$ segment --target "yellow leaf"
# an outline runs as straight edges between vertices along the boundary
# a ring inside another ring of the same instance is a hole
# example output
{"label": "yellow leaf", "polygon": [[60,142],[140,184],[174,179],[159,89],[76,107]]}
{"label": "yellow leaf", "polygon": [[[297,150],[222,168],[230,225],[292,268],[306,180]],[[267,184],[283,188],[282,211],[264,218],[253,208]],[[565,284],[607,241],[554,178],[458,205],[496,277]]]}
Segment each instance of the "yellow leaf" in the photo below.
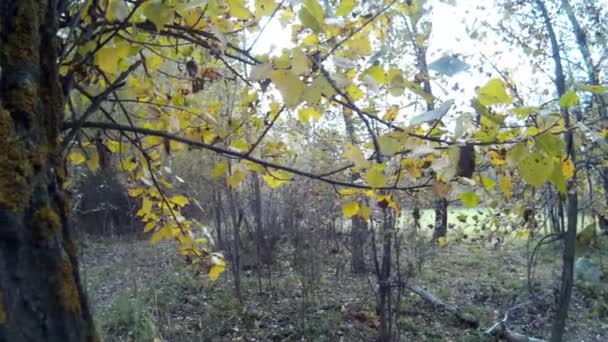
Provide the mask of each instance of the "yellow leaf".
{"label": "yellow leaf", "polygon": [[215,178],[220,177],[224,175],[228,169],[228,167],[227,163],[223,162],[218,162],[214,167],[212,172],[212,176]]}
{"label": "yellow leaf", "polygon": [[299,75],[308,74],[310,70],[310,61],[307,56],[303,53],[301,49],[298,48],[293,51],[293,55],[291,65],[291,70],[293,74]]}
{"label": "yellow leaf", "polygon": [[415,39],[416,45],[418,45],[420,47],[424,47],[426,40],[426,36],[422,34],[418,34]]}
{"label": "yellow leaf", "polygon": [[95,61],[99,68],[105,72],[111,74],[117,74],[119,66],[119,61],[127,56],[129,52],[129,46],[126,44],[122,44],[114,47],[105,46],[98,51],[95,55]]}
{"label": "yellow leaf", "polygon": [[433,186],[433,190],[435,194],[439,197],[443,198],[447,198],[449,195],[452,189],[451,184],[440,181],[437,181]]}
{"label": "yellow leaf", "polygon": [[361,190],[357,189],[347,188],[349,189],[345,189],[339,190],[340,195],[347,197],[349,196],[353,196],[359,194],[360,194]]}
{"label": "yellow leaf", "polygon": [[302,41],[303,41],[303,44],[309,46],[314,46],[318,44],[319,42],[318,36],[315,34],[310,34],[306,36],[305,36]]}
{"label": "yellow leaf", "polygon": [[152,209],[152,201],[147,197],[143,197],[142,202],[142,206],[140,210],[135,214],[138,216],[144,216],[150,214]]}
{"label": "yellow leaf", "polygon": [[156,245],[156,244],[164,239],[167,239],[171,237],[171,227],[170,225],[166,225],[153,233],[150,241],[152,245]]}
{"label": "yellow leaf", "polygon": [[352,40],[347,43],[348,46],[352,52],[360,56],[366,56],[370,54],[372,50],[372,47],[368,36],[366,35],[360,35],[360,37]]}
{"label": "yellow leaf", "polygon": [[200,19],[202,12],[200,8],[188,9],[182,8],[182,5],[178,5],[176,8],[178,13],[182,17],[184,25],[190,28],[200,29],[204,29],[206,26],[206,22]]}
{"label": "yellow leaf", "polygon": [[171,202],[181,207],[183,207],[189,203],[188,199],[185,196],[181,195],[174,195],[174,196],[170,198],[170,202]]}
{"label": "yellow leaf", "polygon": [[318,121],[321,117],[321,113],[317,110],[315,108],[309,107],[304,107],[298,111],[298,117],[300,121],[304,124],[309,124],[312,117],[313,121]]}
{"label": "yellow leaf", "polygon": [[328,98],[336,94],[335,90],[329,82],[323,75],[318,75],[313,81],[308,88],[307,87],[302,95],[302,100],[307,102],[310,106],[318,103],[322,95],[328,97]]}
{"label": "yellow leaf", "polygon": [[376,65],[371,67],[364,72],[366,74],[370,76],[379,84],[386,84],[386,76],[385,72],[381,67]]}
{"label": "yellow leaf", "polygon": [[209,278],[213,281],[217,280],[220,275],[225,271],[226,267],[224,259],[220,259],[213,263],[213,264],[210,268],[208,274]]}
{"label": "yellow leaf", "polygon": [[399,111],[399,107],[396,105],[392,105],[383,117],[383,120],[388,121],[394,121],[396,118]]}
{"label": "yellow leaf", "polygon": [[383,154],[388,155],[386,156],[391,156],[398,152],[403,150],[403,146],[397,138],[389,133],[378,137],[378,143]]}
{"label": "yellow leaf", "polygon": [[[159,146],[163,143],[163,138],[156,136],[148,136],[143,139],[143,148],[148,148],[152,147]],[[117,145],[113,147],[117,151],[119,147],[119,143],[111,141]]]}
{"label": "yellow leaf", "polygon": [[217,1],[218,0],[209,0],[207,4],[207,10],[209,14],[211,17],[215,17],[218,16],[219,12],[219,5]]}
{"label": "yellow leaf", "polygon": [[494,104],[501,103],[508,104],[512,102],[511,96],[507,93],[505,85],[503,81],[499,79],[491,79],[482,87],[477,91],[478,97],[479,102],[484,106],[488,106]]}
{"label": "yellow leaf", "polygon": [[492,150],[489,150],[487,154],[492,164],[496,166],[506,165],[506,161],[505,157],[496,151]]}
{"label": "yellow leaf", "polygon": [[509,174],[505,174],[500,177],[500,187],[506,198],[508,199],[511,197],[512,193],[512,184],[511,177]]}
{"label": "yellow leaf", "polygon": [[357,215],[365,220],[369,220],[371,215],[371,210],[368,206],[364,205],[361,205],[357,213]]}
{"label": "yellow leaf", "polygon": [[287,106],[292,108],[297,106],[301,102],[301,98],[303,93],[305,89],[305,85],[296,75],[289,71],[283,70],[276,70],[271,73],[271,79],[274,84],[281,94],[283,101]]}
{"label": "yellow leaf", "polygon": [[124,0],[110,0],[106,12],[106,17],[110,22],[115,21],[121,21],[127,18],[129,12],[129,8]]}
{"label": "yellow leaf", "polygon": [[198,238],[194,240],[195,242],[199,244],[203,244],[208,242],[208,240],[204,238]]}
{"label": "yellow leaf", "polygon": [[128,193],[130,197],[138,197],[142,195],[144,193],[145,189],[141,187],[137,187],[139,188],[134,188],[128,189]]}
{"label": "yellow leaf", "polygon": [[271,63],[262,63],[264,64],[259,64],[252,67],[249,78],[255,81],[264,80],[268,78],[273,69],[273,67]]}
{"label": "yellow leaf", "polygon": [[422,166],[424,165],[424,161],[420,160],[404,159],[401,163],[403,170],[407,172],[410,175],[415,178],[418,178],[422,176],[422,172],[423,172]]}
{"label": "yellow leaf", "polygon": [[555,167],[554,158],[546,154],[536,151],[529,154],[519,161],[518,166],[521,175],[524,180],[527,183],[535,187],[539,187],[547,181],[552,174]]}
{"label": "yellow leaf", "polygon": [[122,160],[121,163],[122,169],[125,171],[130,172],[136,169],[138,165],[138,163],[136,159],[134,158],[128,158],[130,159]]}
{"label": "yellow leaf", "polygon": [[152,22],[155,26],[157,31],[159,31],[166,25],[174,20],[175,10],[167,4],[161,1],[157,1],[151,3],[144,8],[143,13],[146,18]]}
{"label": "yellow leaf", "polygon": [[242,139],[240,139],[235,141],[230,145],[230,146],[242,152],[245,152],[249,150],[250,146],[247,142]]}
{"label": "yellow leaf", "polygon": [[442,247],[446,246],[448,242],[447,238],[445,237],[439,237],[437,240],[439,246]]}
{"label": "yellow leaf", "polygon": [[233,188],[235,188],[245,179],[246,175],[243,171],[237,170],[227,177],[227,183]]}
{"label": "yellow leaf", "polygon": [[353,84],[351,84],[346,88],[346,92],[351,100],[356,101],[362,98],[363,98],[364,94],[362,90],[360,88]]}
{"label": "yellow leaf", "polygon": [[387,71],[388,89],[390,94],[394,96],[401,96],[405,90],[406,86],[406,81],[402,74],[400,70],[395,68],[392,68]]}
{"label": "yellow leaf", "polygon": [[290,179],[288,173],[283,171],[276,171],[270,172],[269,170],[269,174],[262,175],[264,180],[270,187],[274,189],[286,184],[288,184]]}
{"label": "yellow leaf", "polygon": [[567,109],[575,105],[579,102],[579,98],[576,92],[572,90],[571,90],[567,92],[560,98],[559,103],[561,108]]}
{"label": "yellow leaf", "polygon": [[562,162],[562,172],[564,176],[565,179],[567,180],[573,177],[575,172],[575,167],[571,159],[566,159],[566,160]]}
{"label": "yellow leaf", "polygon": [[324,9],[317,0],[304,0],[303,3],[303,7],[304,7],[309,10],[312,16],[320,22],[322,22],[324,17],[325,10]]}
{"label": "yellow leaf", "polygon": [[460,197],[461,201],[468,207],[470,208],[476,206],[479,201],[479,197],[476,193],[472,191],[468,191],[461,194]]}
{"label": "yellow leaf", "polygon": [[236,18],[244,20],[248,19],[251,17],[251,13],[244,5],[240,0],[227,0],[230,15]]}
{"label": "yellow leaf", "polygon": [[155,54],[151,56],[146,58],[146,65],[148,69],[155,70],[163,63],[163,58],[160,56]]}
{"label": "yellow leaf", "polygon": [[121,147],[120,141],[108,140],[105,142],[106,147],[113,153],[116,153],[120,151]]}
{"label": "yellow leaf", "polygon": [[350,161],[354,163],[356,167],[361,168],[365,168],[369,167],[370,163],[365,157],[363,153],[357,145],[347,144],[344,148],[344,153],[341,155],[346,158]]}
{"label": "yellow leaf", "polygon": [[517,232],[515,237],[519,239],[526,240],[530,237],[530,231],[528,230],[521,230]]}
{"label": "yellow leaf", "polygon": [[389,195],[382,195],[376,196],[376,198],[378,205],[382,208],[391,208],[395,210],[395,211],[399,211],[399,204],[395,199],[395,197],[391,194],[387,194]]}
{"label": "yellow leaf", "polygon": [[387,186],[387,182],[386,178],[383,173],[384,165],[382,164],[376,164],[371,167],[365,175],[365,180],[367,184],[374,188],[385,187]]}
{"label": "yellow leaf", "polygon": [[144,232],[148,232],[155,228],[157,223],[157,221],[151,221],[147,223],[146,224],[144,227]]}
{"label": "yellow leaf", "polygon": [[87,161],[87,165],[89,169],[92,173],[96,173],[100,166],[99,153],[98,155],[97,151],[92,151],[89,158]]}
{"label": "yellow leaf", "polygon": [[356,0],[341,0],[339,6],[336,11],[335,15],[338,16],[345,16],[351,13],[356,4]]}
{"label": "yellow leaf", "polygon": [[358,212],[360,208],[359,204],[356,202],[348,202],[342,206],[342,211],[345,217],[350,218],[356,215]]}
{"label": "yellow leaf", "polygon": [[244,160],[240,162],[245,165],[248,170],[258,173],[263,174],[266,172],[266,169],[258,164],[255,163],[250,161]]}
{"label": "yellow leaf", "polygon": [[63,187],[64,191],[66,189],[70,189],[74,184],[74,182],[68,180],[63,183]]}
{"label": "yellow leaf", "polygon": [[312,29],[314,32],[319,33],[323,31],[323,19],[319,20],[311,11],[311,10],[303,6],[299,11],[298,16],[303,26]]}
{"label": "yellow leaf", "polygon": [[255,3],[255,14],[257,18],[264,16],[268,16],[272,14],[274,12],[278,5],[274,0],[256,0]]}
{"label": "yellow leaf", "polygon": [[274,57],[272,59],[272,66],[273,66],[277,69],[288,69],[291,64],[291,54],[289,54],[287,50],[284,50],[282,54]]}
{"label": "yellow leaf", "polygon": [[79,165],[85,162],[86,160],[86,158],[82,153],[78,152],[71,152],[68,157],[69,160],[72,165]]}

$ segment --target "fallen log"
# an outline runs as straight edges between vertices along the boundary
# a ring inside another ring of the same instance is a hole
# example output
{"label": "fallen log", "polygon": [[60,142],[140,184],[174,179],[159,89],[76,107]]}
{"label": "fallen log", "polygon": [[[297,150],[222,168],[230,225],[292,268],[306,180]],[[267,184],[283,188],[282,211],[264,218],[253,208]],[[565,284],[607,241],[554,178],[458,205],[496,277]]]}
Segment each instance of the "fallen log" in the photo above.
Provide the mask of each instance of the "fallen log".
{"label": "fallen log", "polygon": [[494,336],[503,339],[508,342],[546,342],[545,340],[532,337],[524,334],[518,333],[508,328],[507,323],[510,313],[515,310],[531,303],[531,301],[527,301],[512,307],[505,312],[503,319],[497,322],[492,326],[485,331],[483,335],[490,336]]}
{"label": "fallen log", "polygon": [[420,297],[433,305],[433,306],[453,315],[459,320],[464,323],[476,329],[479,325],[479,320],[473,315],[465,312],[457,306],[446,303],[436,297],[421,287],[417,285],[413,284],[405,284],[405,288],[420,296]]}
{"label": "fallen log", "polygon": [[545,340],[532,337],[524,334],[518,333],[510,329],[506,326],[506,322],[500,321],[493,325],[493,326],[486,330],[484,334],[487,336],[495,336],[503,339],[508,342],[546,342]]}

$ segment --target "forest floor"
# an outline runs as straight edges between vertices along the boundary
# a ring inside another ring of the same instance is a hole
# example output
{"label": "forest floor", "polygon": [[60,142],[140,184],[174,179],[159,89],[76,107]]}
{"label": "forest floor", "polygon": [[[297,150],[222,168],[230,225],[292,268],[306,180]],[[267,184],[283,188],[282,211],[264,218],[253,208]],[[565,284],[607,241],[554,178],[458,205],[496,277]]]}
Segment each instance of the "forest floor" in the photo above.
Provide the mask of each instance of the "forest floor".
{"label": "forest floor", "polygon": [[[129,238],[83,238],[81,260],[83,280],[92,305],[98,329],[103,341],[373,341],[378,327],[374,295],[374,275],[353,277],[348,271],[347,254],[320,267],[318,280],[311,284],[289,266],[289,258],[277,258],[284,261],[273,269],[271,281],[263,277],[261,291],[255,271],[243,271],[242,280],[243,305],[236,298],[230,271],[224,272],[216,282],[209,282],[205,276],[197,276],[187,269],[172,243],[163,243],[152,247],[148,241]],[[413,293],[408,293],[402,300],[399,322],[401,341],[493,341],[483,336],[483,332],[504,316],[505,310],[524,302],[510,313],[508,325],[512,330],[538,337],[549,338],[556,282],[559,276],[559,255],[550,248],[539,254],[534,281],[542,291],[537,300],[530,301],[527,278],[527,250],[525,246],[506,248],[476,248],[462,244],[449,244],[443,247],[434,247],[426,256],[420,272],[415,272],[414,281],[442,300],[478,317],[481,325],[477,328],[467,327],[452,316],[437,309]],[[565,341],[608,341],[608,291],[593,289],[578,283],[574,291]],[[608,248],[603,248],[602,260],[608,260]]]}

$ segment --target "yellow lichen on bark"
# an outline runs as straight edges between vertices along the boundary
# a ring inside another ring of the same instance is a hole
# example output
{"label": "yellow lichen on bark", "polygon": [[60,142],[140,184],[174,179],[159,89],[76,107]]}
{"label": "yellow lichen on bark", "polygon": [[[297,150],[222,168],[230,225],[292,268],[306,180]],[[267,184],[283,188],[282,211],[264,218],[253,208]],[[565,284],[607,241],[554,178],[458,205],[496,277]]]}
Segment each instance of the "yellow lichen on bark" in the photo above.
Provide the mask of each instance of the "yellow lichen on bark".
{"label": "yellow lichen on bark", "polygon": [[[18,68],[25,72],[18,81],[11,85],[9,92],[9,96],[5,97],[6,103],[4,104],[6,108],[10,108],[15,114],[33,116],[36,112],[36,106],[38,99],[37,79],[33,79],[39,72],[38,67],[40,60],[40,55],[38,47],[40,43],[39,22],[38,16],[31,14],[38,12],[38,3],[34,0],[22,0],[17,3],[17,9],[16,14],[13,18],[12,28],[12,32],[7,35],[0,53],[2,53],[4,61],[9,68]],[[32,121],[34,117],[29,117],[28,120]]]}
{"label": "yellow lichen on bark", "polygon": [[16,210],[25,206],[29,200],[30,194],[28,189],[33,172],[30,162],[27,157],[27,151],[17,135],[15,133],[14,125],[10,113],[0,106],[0,207]]}
{"label": "yellow lichen on bark", "polygon": [[76,245],[73,239],[67,239],[63,241],[65,242],[65,247],[67,254],[72,258],[74,258],[78,257],[78,250]]}
{"label": "yellow lichen on bark", "polygon": [[60,217],[52,208],[46,206],[37,210],[34,216],[34,227],[36,227],[38,236],[41,240],[50,241],[54,237],[61,233],[62,225]]}
{"label": "yellow lichen on bark", "polygon": [[6,310],[4,307],[3,298],[3,294],[1,290],[0,293],[0,324],[4,324],[2,323],[6,322],[7,316]]}
{"label": "yellow lichen on bark", "polygon": [[23,81],[16,84],[9,92],[9,100],[7,101],[12,107],[20,110],[21,115],[27,116],[27,120],[31,122],[33,119],[33,114],[36,110],[36,104],[38,100],[38,94],[37,89],[33,82],[29,81]]}
{"label": "yellow lichen on bark", "polygon": [[66,259],[61,262],[61,284],[62,282],[61,293],[62,302],[67,311],[71,312],[80,313],[81,309],[80,298],[78,287],[75,280],[74,275],[72,264],[69,260]]}
{"label": "yellow lichen on bark", "polygon": [[97,333],[96,333],[92,335],[90,341],[91,342],[99,342],[101,341]]}
{"label": "yellow lichen on bark", "polygon": [[17,3],[17,12],[13,19],[14,20],[12,33],[8,34],[7,38],[1,51],[4,55],[7,65],[13,65],[31,64],[33,66],[39,64],[39,17],[32,13],[38,13],[38,3],[34,0],[22,0]]}

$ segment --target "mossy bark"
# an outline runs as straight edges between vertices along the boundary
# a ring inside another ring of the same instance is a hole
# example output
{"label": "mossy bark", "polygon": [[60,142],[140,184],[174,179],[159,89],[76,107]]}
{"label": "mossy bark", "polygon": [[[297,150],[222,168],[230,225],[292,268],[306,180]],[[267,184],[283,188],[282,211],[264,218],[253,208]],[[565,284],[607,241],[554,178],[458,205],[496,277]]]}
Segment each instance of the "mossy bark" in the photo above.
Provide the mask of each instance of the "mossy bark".
{"label": "mossy bark", "polygon": [[80,284],[76,253],[67,222],[67,205],[59,173],[62,169],[61,148],[58,141],[60,124],[63,117],[63,100],[58,75],[56,40],[57,26],[56,0],[0,0],[0,341],[93,341],[97,340],[88,306]]}

